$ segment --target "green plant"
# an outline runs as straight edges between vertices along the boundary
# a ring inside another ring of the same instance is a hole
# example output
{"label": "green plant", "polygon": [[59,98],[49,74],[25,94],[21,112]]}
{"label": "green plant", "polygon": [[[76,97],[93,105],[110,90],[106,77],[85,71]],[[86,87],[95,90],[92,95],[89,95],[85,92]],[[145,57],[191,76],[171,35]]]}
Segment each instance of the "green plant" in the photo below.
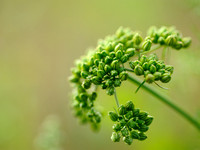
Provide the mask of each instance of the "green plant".
{"label": "green plant", "polygon": [[[147,37],[143,39],[141,35],[137,32],[134,32],[127,28],[120,27],[114,35],[108,36],[105,39],[99,40],[96,48],[89,51],[86,56],[81,57],[80,59],[76,61],[76,67],[72,69],[72,76],[70,77],[70,81],[73,85],[74,91],[73,107],[76,115],[81,121],[83,123],[90,123],[93,128],[98,128],[100,122],[102,117],[101,112],[95,109],[94,103],[97,97],[97,87],[100,87],[105,90],[108,95],[114,95],[118,109],[114,111],[110,111],[108,114],[111,120],[116,123],[113,126],[113,132],[111,138],[112,141],[119,142],[121,137],[123,137],[124,142],[130,145],[134,139],[144,140],[148,137],[145,134],[153,120],[153,117],[146,112],[136,109],[132,101],[128,101],[125,105],[120,105],[117,96],[115,88],[120,87],[122,82],[127,80],[140,86],[136,89],[136,93],[142,87],[179,113],[200,130],[200,124],[194,119],[177,106],[172,103],[168,98],[162,95],[152,87],[144,83],[150,84],[154,83],[163,89],[157,82],[168,83],[171,79],[174,70],[173,66],[165,64],[165,54],[169,47],[176,50],[187,48],[190,44],[192,40],[188,37],[184,37],[173,27],[166,27],[164,26],[160,28],[152,27],[148,30]],[[162,58],[161,60],[155,53],[151,53],[163,47]],[[143,81],[138,80],[133,76],[129,74],[132,73],[138,76],[143,76]]]}

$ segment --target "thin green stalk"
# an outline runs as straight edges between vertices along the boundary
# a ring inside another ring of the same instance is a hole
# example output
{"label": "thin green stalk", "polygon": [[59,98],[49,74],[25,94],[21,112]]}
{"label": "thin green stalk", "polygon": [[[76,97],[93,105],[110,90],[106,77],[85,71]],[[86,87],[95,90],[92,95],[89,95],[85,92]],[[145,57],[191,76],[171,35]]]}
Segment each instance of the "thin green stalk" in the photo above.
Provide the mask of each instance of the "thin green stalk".
{"label": "thin green stalk", "polygon": [[[177,104],[172,103],[170,99],[162,94],[152,87],[148,85],[144,84],[141,88],[145,89],[147,91],[152,94],[152,95],[156,97],[163,102],[173,109],[181,115],[192,124],[200,131],[200,123],[187,113],[176,105]],[[129,82],[130,80],[131,82],[136,84],[139,85],[143,82],[129,75],[128,78]]]}
{"label": "thin green stalk", "polygon": [[150,53],[156,50],[157,50],[163,46],[161,45],[155,45],[157,46],[153,46],[152,49],[148,50],[150,51],[145,51],[140,54],[143,54]]}
{"label": "thin green stalk", "polygon": [[166,48],[169,48],[165,46],[163,49],[162,54],[162,60],[165,61],[167,51],[169,50]]}
{"label": "thin green stalk", "polygon": [[119,103],[116,92],[116,88],[114,94],[116,105],[117,103],[117,107],[119,107]]}

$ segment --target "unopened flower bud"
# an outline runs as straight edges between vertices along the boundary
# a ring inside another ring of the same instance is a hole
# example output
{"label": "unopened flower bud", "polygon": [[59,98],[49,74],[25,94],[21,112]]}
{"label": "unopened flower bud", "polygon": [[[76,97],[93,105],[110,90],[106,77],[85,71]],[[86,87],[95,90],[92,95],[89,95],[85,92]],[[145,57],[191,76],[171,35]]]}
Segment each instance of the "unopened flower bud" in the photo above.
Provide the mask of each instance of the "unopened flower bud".
{"label": "unopened flower bud", "polygon": [[69,79],[69,81],[74,83],[78,83],[80,78],[75,76],[70,76]]}
{"label": "unopened flower bud", "polygon": [[111,63],[111,67],[116,70],[118,70],[120,66],[119,61],[117,60],[115,60]]}
{"label": "unopened flower bud", "polygon": [[108,46],[105,47],[105,50],[109,52],[112,51],[112,44],[110,43],[106,45]]}
{"label": "unopened flower bud", "polygon": [[93,84],[94,83],[96,85],[100,85],[102,81],[102,78],[98,77],[99,76],[94,76],[94,78],[93,76],[91,80]]}
{"label": "unopened flower bud", "polygon": [[150,74],[152,73],[148,70],[144,71],[144,77],[145,77],[149,74]]}
{"label": "unopened flower bud", "polygon": [[134,109],[133,112],[133,116],[136,117],[139,115],[140,111],[139,109]]}
{"label": "unopened flower bud", "polygon": [[150,50],[152,43],[150,40],[148,40],[144,42],[142,46],[143,50],[146,51]]}
{"label": "unopened flower bud", "polygon": [[135,139],[139,139],[139,137],[140,137],[138,132],[136,131],[131,131],[130,134],[131,138]]}
{"label": "unopened flower bud", "polygon": [[131,145],[133,141],[133,139],[129,136],[125,136],[127,137],[123,137],[123,141],[129,145]]}
{"label": "unopened flower bud", "polygon": [[142,67],[145,71],[149,69],[149,65],[146,61],[142,66]]}
{"label": "unopened flower bud", "polygon": [[153,65],[150,66],[150,71],[151,73],[155,73],[156,71],[156,67]]}
{"label": "unopened flower bud", "polygon": [[123,50],[124,48],[123,44],[121,43],[117,44],[117,46],[115,48],[115,52],[117,52],[119,50]]}
{"label": "unopened flower bud", "polygon": [[114,87],[109,87],[106,92],[107,94],[111,96],[112,94],[113,96],[115,89],[114,91]]}
{"label": "unopened flower bud", "polygon": [[115,87],[119,87],[121,84],[121,83],[120,79],[115,79],[114,81],[114,85]]}
{"label": "unopened flower bud", "polygon": [[113,121],[117,121],[118,120],[118,116],[117,113],[110,111],[108,114],[111,120]]}
{"label": "unopened flower bud", "polygon": [[113,85],[113,81],[111,79],[107,79],[105,83],[106,86],[109,87]]}
{"label": "unopened flower bud", "polygon": [[160,72],[156,72],[152,75],[154,76],[156,81],[159,80],[162,74]]}
{"label": "unopened flower bud", "polygon": [[126,123],[125,119],[121,119],[120,122],[121,127],[122,126],[126,125]]}
{"label": "unopened flower bud", "polygon": [[112,128],[113,128],[113,130],[117,132],[121,130],[121,125],[117,123],[118,124],[114,124]]}
{"label": "unopened flower bud", "polygon": [[147,112],[140,112],[138,116],[139,119],[144,120],[147,118],[148,114]]}
{"label": "unopened flower bud", "polygon": [[97,93],[96,92],[92,92],[92,93],[89,97],[91,101],[94,101],[97,97]]}
{"label": "unopened flower bud", "polygon": [[147,57],[144,55],[142,55],[140,59],[140,61],[142,64],[146,62],[147,61]]}
{"label": "unopened flower bud", "polygon": [[139,129],[139,131],[144,132],[145,132],[150,128],[144,124],[145,125],[141,125]]}
{"label": "unopened flower bud", "polygon": [[122,63],[124,63],[128,61],[129,57],[127,54],[126,54],[122,56],[120,60],[121,60]]}
{"label": "unopened flower bud", "polygon": [[84,71],[81,72],[81,77],[85,79],[88,77],[88,72]]}
{"label": "unopened flower bud", "polygon": [[115,142],[119,142],[120,140],[120,134],[115,132],[113,132],[111,138],[112,141]]}
{"label": "unopened flower bud", "polygon": [[142,132],[140,133],[139,134],[139,140],[143,141],[144,140],[148,137]]}
{"label": "unopened flower bud", "polygon": [[170,35],[166,38],[165,42],[168,46],[172,46],[176,45],[177,39],[175,35]]}
{"label": "unopened flower bud", "polygon": [[116,70],[112,70],[111,72],[111,76],[115,76],[114,77],[118,75],[118,72]]}
{"label": "unopened flower bud", "polygon": [[134,70],[135,74],[139,76],[144,74],[144,72],[143,68],[139,65],[137,65]]}
{"label": "unopened flower bud", "polygon": [[117,37],[119,38],[124,35],[124,32],[123,27],[120,27],[116,32]]}
{"label": "unopened flower bud", "polygon": [[191,42],[191,38],[190,37],[186,37],[182,39],[184,49],[185,48],[186,48],[190,46]]}
{"label": "unopened flower bud", "polygon": [[97,77],[102,78],[103,78],[103,77],[105,74],[106,73],[102,70],[97,70]]}
{"label": "unopened flower bud", "polygon": [[140,35],[137,33],[136,33],[133,38],[134,43],[137,45],[139,45],[142,41],[143,40],[141,36],[142,35]]}
{"label": "unopened flower bud", "polygon": [[79,96],[80,100],[83,101],[87,101],[88,96],[87,95],[86,93],[81,93]]}
{"label": "unopened flower bud", "polygon": [[128,125],[129,127],[134,129],[138,128],[138,126],[136,122],[132,120],[134,119],[133,118],[129,120]]}
{"label": "unopened flower bud", "polygon": [[99,62],[98,69],[100,70],[104,70],[105,64],[103,62]]}
{"label": "unopened flower bud", "polygon": [[99,65],[99,61],[100,60],[96,59],[95,58],[94,63],[97,67]]}
{"label": "unopened flower bud", "polygon": [[128,74],[124,71],[120,73],[119,76],[119,77],[122,81],[127,80],[128,76]]}
{"label": "unopened flower bud", "polygon": [[82,70],[85,71],[89,71],[90,66],[88,64],[84,63],[82,65]]}
{"label": "unopened flower bud", "polygon": [[110,52],[109,55],[112,59],[113,58],[115,57],[115,52]]}
{"label": "unopened flower bud", "polygon": [[183,43],[180,41],[179,41],[172,47],[175,48],[176,50],[180,50],[183,46]]}
{"label": "unopened flower bud", "polygon": [[148,83],[153,83],[155,80],[155,76],[151,74],[147,74],[145,78],[145,81]]}
{"label": "unopened flower bud", "polygon": [[170,71],[168,72],[173,73],[174,67],[170,65],[166,65],[165,68],[165,70]]}
{"label": "unopened flower bud", "polygon": [[106,73],[109,73],[110,72],[112,68],[111,69],[110,65],[105,65],[104,69]]}
{"label": "unopened flower bud", "polygon": [[134,110],[134,105],[132,101],[128,101],[127,103],[126,101],[125,107],[127,111],[130,111]]}
{"label": "unopened flower bud", "polygon": [[129,57],[131,57],[135,55],[135,50],[136,52],[135,48],[128,48],[125,53],[129,55]]}
{"label": "unopened flower bud", "polygon": [[166,83],[170,81],[171,79],[171,75],[168,73],[164,73],[161,78],[160,81],[164,83]]}
{"label": "unopened flower bud", "polygon": [[159,37],[158,40],[158,42],[161,44],[159,45],[164,45],[165,43],[165,39],[163,37]]}
{"label": "unopened flower bud", "polygon": [[153,119],[153,117],[152,116],[148,116],[145,120],[145,124],[148,126],[152,123]]}
{"label": "unopened flower bud", "polygon": [[128,136],[129,133],[127,128],[126,127],[125,125],[121,130],[121,134],[124,136]]}
{"label": "unopened flower bud", "polygon": [[89,89],[91,85],[91,81],[86,79],[82,84],[82,85],[85,89]]}
{"label": "unopened flower bud", "polygon": [[119,114],[120,115],[124,115],[126,113],[126,109],[124,105],[122,105],[118,108]]}
{"label": "unopened flower bud", "polygon": [[106,56],[105,61],[106,64],[110,64],[112,62],[112,58],[110,56]]}
{"label": "unopened flower bud", "polygon": [[116,53],[116,56],[119,60],[123,55],[122,50],[118,50]]}
{"label": "unopened flower bud", "polygon": [[125,115],[126,119],[128,119],[128,120],[133,117],[133,112],[132,111],[128,111]]}

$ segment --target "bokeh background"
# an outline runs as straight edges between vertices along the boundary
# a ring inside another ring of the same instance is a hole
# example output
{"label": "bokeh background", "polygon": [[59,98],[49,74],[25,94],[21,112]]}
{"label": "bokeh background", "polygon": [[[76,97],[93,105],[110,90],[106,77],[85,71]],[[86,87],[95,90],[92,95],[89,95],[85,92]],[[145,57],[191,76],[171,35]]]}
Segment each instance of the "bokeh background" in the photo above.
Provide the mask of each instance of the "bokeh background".
{"label": "bokeh background", "polygon": [[[103,150],[117,149],[154,150],[200,150],[200,134],[195,128],[178,114],[148,93],[142,90],[136,95],[134,93],[136,86],[126,82],[123,85],[119,90],[118,94],[121,104],[130,99],[133,99],[137,107],[150,112],[155,118],[150,130],[148,132],[148,139],[143,142],[136,141],[129,147],[122,142],[118,143],[111,142],[110,137],[112,130],[112,123],[106,115],[102,123],[101,130],[97,133],[92,132],[88,126],[81,126],[73,115],[70,109],[70,97],[71,89],[67,79],[70,74],[70,68],[73,66],[74,60],[84,54],[86,49],[91,46],[95,46],[98,39],[114,33],[119,26],[129,27],[134,30],[141,30],[144,36],[149,26],[174,25],[182,32],[184,36],[191,36],[193,40],[192,46],[188,49],[179,51],[172,50],[169,59],[170,64],[175,65],[175,71],[173,75],[173,80],[166,86],[171,89],[164,93],[171,97],[175,103],[200,120],[200,7],[200,0],[194,0],[100,0],[37,0],[33,1],[21,0],[0,0],[0,150]],[[106,112],[113,109],[115,105],[114,98],[106,95],[104,91],[101,91],[98,102]]]}

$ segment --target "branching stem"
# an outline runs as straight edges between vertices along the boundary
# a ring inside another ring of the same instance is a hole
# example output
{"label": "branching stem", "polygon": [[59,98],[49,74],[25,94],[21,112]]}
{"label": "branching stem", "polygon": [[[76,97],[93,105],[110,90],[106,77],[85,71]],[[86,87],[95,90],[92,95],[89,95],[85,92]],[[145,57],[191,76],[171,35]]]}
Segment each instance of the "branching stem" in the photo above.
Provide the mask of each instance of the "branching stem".
{"label": "branching stem", "polygon": [[116,88],[115,87],[114,98],[115,96],[115,101],[117,105],[117,107],[119,107],[119,103],[116,92]]}
{"label": "branching stem", "polygon": [[[179,107],[175,104],[171,102],[173,101],[171,100],[167,97],[162,94],[152,87],[148,85],[144,84],[141,88],[145,89],[147,91],[152,94],[152,95],[156,97],[163,102],[173,109],[192,124],[200,131],[200,123],[194,118]],[[131,82],[136,84],[139,85],[143,82],[129,75],[128,78],[129,82],[130,80]]]}

